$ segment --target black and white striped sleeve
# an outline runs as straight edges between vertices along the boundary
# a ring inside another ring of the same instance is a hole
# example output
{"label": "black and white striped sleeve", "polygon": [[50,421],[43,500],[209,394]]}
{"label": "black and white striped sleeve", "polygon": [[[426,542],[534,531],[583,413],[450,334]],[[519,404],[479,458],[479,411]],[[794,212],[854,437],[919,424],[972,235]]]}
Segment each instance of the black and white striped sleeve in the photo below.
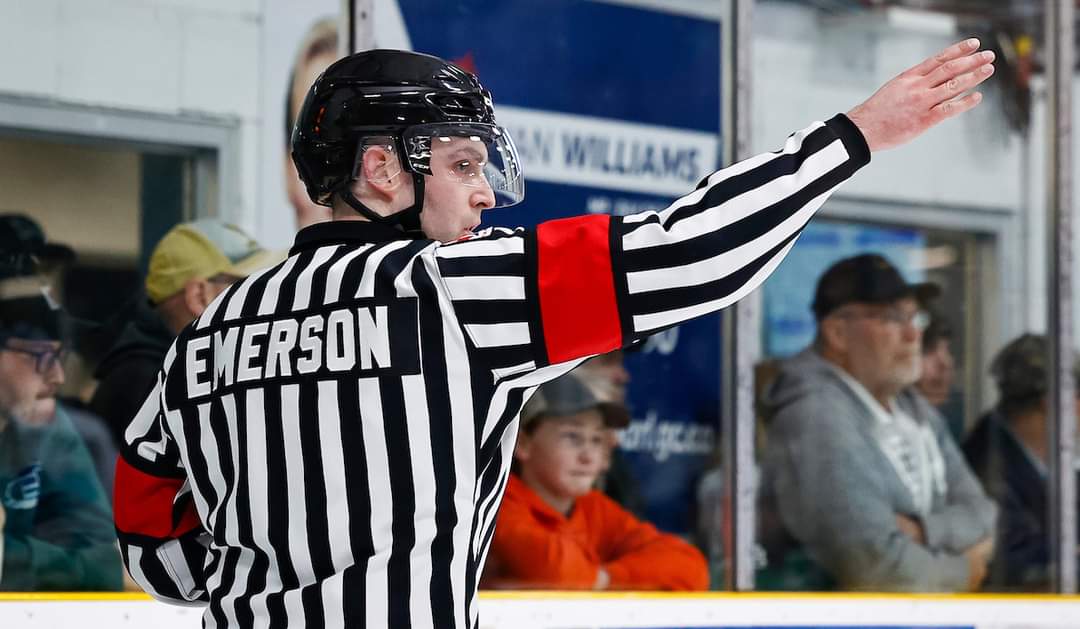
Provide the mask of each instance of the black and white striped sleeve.
{"label": "black and white striped sleeve", "polygon": [[616,349],[657,331],[728,306],[757,288],[783,259],[813,215],[837,187],[870,161],[870,152],[858,128],[845,116],[839,115],[826,122],[818,122],[791,136],[781,150],[753,157],[712,174],[693,191],[663,210],[620,217],[594,215],[545,222],[533,230],[492,230],[477,237],[442,246],[436,250],[439,270],[463,327],[478,347],[498,355],[496,372],[516,373]]}
{"label": "black and white striped sleeve", "polygon": [[[154,388],[125,432],[125,439],[117,465],[114,498],[114,517],[122,556],[129,574],[145,591],[160,600],[174,604],[205,605],[207,601],[204,567],[207,554],[205,531],[194,505],[191,490],[179,449],[167,426],[167,411],[163,403],[164,370]],[[166,370],[175,358],[175,343],[165,361]]]}

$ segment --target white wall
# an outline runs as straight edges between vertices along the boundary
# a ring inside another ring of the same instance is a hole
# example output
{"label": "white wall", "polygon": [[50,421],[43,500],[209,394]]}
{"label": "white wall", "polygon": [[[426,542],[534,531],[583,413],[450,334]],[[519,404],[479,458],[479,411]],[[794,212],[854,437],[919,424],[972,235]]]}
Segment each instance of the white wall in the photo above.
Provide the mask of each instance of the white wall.
{"label": "white wall", "polygon": [[196,113],[241,121],[240,198],[235,206],[220,211],[249,228],[254,227],[256,180],[259,70],[258,59],[261,30],[261,0],[3,0],[0,11],[0,93],[54,99],[62,102],[166,114]]}
{"label": "white wall", "polygon": [[[1008,128],[997,88],[992,85],[984,90],[984,102],[973,112],[945,123],[905,147],[874,155],[873,162],[839,190],[835,198],[869,204],[884,202],[896,208],[893,216],[898,223],[911,219],[907,207],[940,207],[939,225],[957,229],[972,229],[988,216],[1008,226],[1002,230],[999,250],[1005,256],[989,299],[999,307],[987,320],[993,322],[986,350],[996,351],[997,338],[1009,338],[1023,331],[1045,327],[1046,307],[1044,193],[1042,164],[1046,147],[1043,113],[1036,104],[1033,125],[1026,137]],[[774,150],[790,132],[858,104],[895,75],[969,33],[950,33],[947,23],[907,26],[890,21],[885,11],[857,11],[842,15],[829,15],[790,3],[759,0],[754,9],[752,144],[755,151]]]}
{"label": "white wall", "polygon": [[[758,2],[754,10],[752,144],[757,151],[771,150],[780,145],[788,134],[817,119],[824,119],[857,105],[890,78],[964,35],[941,35],[888,26],[882,12],[857,12],[841,17],[824,17],[818,12],[787,3]],[[1021,205],[1021,136],[1005,131],[1004,121],[991,94],[981,106],[969,115],[948,122],[904,148],[874,155],[873,165],[844,185],[842,196],[905,202],[1014,210]]]}

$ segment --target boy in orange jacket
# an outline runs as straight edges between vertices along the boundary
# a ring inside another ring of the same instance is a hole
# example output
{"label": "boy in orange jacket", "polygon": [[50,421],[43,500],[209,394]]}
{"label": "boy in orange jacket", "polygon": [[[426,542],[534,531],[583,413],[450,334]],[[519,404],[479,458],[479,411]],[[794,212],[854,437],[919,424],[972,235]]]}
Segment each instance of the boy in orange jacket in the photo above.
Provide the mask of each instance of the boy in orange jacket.
{"label": "boy in orange jacket", "polygon": [[630,419],[624,406],[600,402],[580,379],[572,373],[542,386],[522,410],[514,466],[500,511],[483,586],[504,589],[681,590],[704,590],[709,586],[706,560],[695,547],[638,519],[592,487],[601,472],[605,443],[605,427],[624,427]]}

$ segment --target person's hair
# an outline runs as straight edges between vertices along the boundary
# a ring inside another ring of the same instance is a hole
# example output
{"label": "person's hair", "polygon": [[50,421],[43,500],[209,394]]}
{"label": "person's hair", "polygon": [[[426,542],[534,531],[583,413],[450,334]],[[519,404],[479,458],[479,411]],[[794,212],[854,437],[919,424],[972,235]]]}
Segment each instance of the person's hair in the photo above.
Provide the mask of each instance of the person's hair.
{"label": "person's hair", "polygon": [[927,313],[930,318],[929,322],[926,328],[923,332],[922,343],[922,349],[923,353],[933,350],[940,341],[947,341],[953,338],[953,332],[952,328],[941,312],[933,308],[927,308]]}
{"label": "person's hair", "polygon": [[309,63],[316,57],[326,54],[337,54],[339,41],[337,18],[327,17],[317,21],[310,27],[300,45],[292,64],[285,90],[285,147],[289,147],[297,113],[293,108],[292,97],[295,82],[300,69]]}

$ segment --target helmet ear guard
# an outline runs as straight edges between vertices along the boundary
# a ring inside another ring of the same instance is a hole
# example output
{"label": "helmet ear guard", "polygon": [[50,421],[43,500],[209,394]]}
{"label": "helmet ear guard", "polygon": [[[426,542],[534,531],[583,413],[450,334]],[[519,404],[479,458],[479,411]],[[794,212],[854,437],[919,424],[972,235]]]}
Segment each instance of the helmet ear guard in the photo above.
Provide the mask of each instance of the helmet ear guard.
{"label": "helmet ear guard", "polygon": [[[498,208],[520,202],[524,192],[519,158],[509,134],[495,123],[490,94],[481,86],[476,77],[436,57],[412,52],[388,50],[372,50],[352,55],[332,64],[312,85],[297,116],[292,138],[292,157],[312,201],[329,207],[336,195],[363,216],[375,222],[398,226],[408,232],[420,232],[420,215],[424,202],[424,176],[450,175],[451,165],[432,170],[432,151],[456,138],[470,139],[473,150],[464,161],[469,162],[471,178],[462,177],[462,182],[491,186]],[[382,216],[365,206],[350,189],[357,176],[356,161],[361,156],[365,137],[391,137],[403,170],[413,176],[414,204],[390,216]]]}
{"label": "helmet ear guard", "polygon": [[396,154],[399,168],[390,178],[405,174],[410,176],[413,184],[414,200],[412,205],[389,216],[379,214],[361,202],[352,192],[352,186],[362,175],[364,153],[377,144],[366,145],[362,139],[358,144],[350,174],[331,195],[330,203],[334,195],[340,198],[353,209],[370,221],[389,226],[398,226],[407,233],[421,232],[419,216],[423,206],[424,192],[424,183],[422,175],[412,171],[403,156],[401,139],[397,137],[386,138],[393,144],[377,143],[384,145]]}

